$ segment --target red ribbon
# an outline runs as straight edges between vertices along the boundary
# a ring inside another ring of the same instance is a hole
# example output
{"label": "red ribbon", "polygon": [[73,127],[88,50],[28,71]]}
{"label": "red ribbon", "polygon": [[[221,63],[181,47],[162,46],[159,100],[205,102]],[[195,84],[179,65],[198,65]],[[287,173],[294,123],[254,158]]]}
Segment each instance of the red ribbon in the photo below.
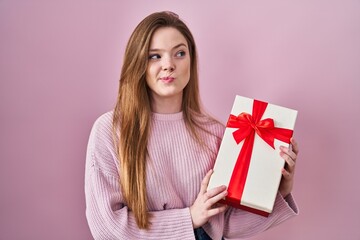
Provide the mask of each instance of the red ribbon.
{"label": "red ribbon", "polygon": [[273,119],[269,118],[261,120],[268,104],[254,99],[252,115],[244,112],[237,116],[231,114],[227,123],[227,127],[232,128],[239,128],[233,132],[233,136],[237,144],[244,140],[242,148],[236,162],[228,187],[228,194],[225,200],[239,204],[239,200],[241,200],[245,184],[250,163],[255,136],[255,133],[259,135],[264,141],[274,149],[274,138],[287,143],[290,143],[290,139],[293,135],[293,131],[289,129],[279,128],[275,127]]}

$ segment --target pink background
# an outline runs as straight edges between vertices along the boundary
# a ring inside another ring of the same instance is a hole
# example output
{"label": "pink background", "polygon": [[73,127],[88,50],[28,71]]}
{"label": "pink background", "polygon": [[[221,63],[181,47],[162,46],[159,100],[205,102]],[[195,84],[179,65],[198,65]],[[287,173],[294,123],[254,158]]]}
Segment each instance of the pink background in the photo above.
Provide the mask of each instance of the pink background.
{"label": "pink background", "polygon": [[1,0],[0,5],[0,189],[0,239],[12,240],[25,239],[91,239],[85,218],[84,185],[84,166],[87,141],[92,124],[99,115],[111,109],[116,99],[119,74],[125,45],[133,29],[142,18],[155,11],[170,10],[177,12],[187,23],[196,38],[200,59],[201,95],[207,110],[224,123],[229,113],[235,94],[246,96],[297,109],[299,113],[295,129],[295,135],[300,144],[301,150],[298,161],[295,187],[293,193],[300,207],[300,215],[279,226],[259,235],[253,239],[301,240],[306,239],[360,239],[359,149],[360,93],[360,4],[359,0],[237,1],[146,1],[84,0],[40,1]]}

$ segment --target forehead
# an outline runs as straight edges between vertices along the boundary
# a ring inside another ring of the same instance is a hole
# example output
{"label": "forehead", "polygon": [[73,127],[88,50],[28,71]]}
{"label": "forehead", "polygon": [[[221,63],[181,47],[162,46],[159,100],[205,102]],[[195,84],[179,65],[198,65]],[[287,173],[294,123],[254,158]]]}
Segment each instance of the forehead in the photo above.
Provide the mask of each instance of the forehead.
{"label": "forehead", "polygon": [[156,48],[157,49],[170,49],[182,43],[188,46],[187,42],[185,38],[180,31],[179,32],[176,28],[170,27],[161,27],[154,32],[152,38],[151,37],[150,48],[152,49]]}

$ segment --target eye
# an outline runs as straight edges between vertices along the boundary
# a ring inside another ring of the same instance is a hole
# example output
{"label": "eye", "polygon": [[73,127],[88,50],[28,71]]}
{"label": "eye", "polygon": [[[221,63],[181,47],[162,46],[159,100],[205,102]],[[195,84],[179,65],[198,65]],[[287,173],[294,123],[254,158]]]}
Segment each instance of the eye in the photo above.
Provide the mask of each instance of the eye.
{"label": "eye", "polygon": [[149,55],[148,59],[151,60],[156,60],[161,58],[159,54],[152,54],[150,55]]}
{"label": "eye", "polygon": [[179,50],[176,54],[177,57],[184,57],[186,54],[186,52],[181,50],[180,52]]}

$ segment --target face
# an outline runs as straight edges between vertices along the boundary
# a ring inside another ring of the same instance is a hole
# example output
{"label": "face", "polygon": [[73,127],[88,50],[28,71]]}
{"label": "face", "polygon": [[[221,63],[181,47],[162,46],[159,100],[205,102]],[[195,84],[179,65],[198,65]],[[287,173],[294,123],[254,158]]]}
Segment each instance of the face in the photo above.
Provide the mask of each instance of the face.
{"label": "face", "polygon": [[149,51],[148,66],[146,72],[146,80],[147,84],[151,90],[152,101],[157,102],[168,100],[181,101],[183,90],[189,81],[190,77],[190,57],[188,45],[185,38],[177,29],[169,27],[164,27],[156,30],[153,35],[151,41]]}

